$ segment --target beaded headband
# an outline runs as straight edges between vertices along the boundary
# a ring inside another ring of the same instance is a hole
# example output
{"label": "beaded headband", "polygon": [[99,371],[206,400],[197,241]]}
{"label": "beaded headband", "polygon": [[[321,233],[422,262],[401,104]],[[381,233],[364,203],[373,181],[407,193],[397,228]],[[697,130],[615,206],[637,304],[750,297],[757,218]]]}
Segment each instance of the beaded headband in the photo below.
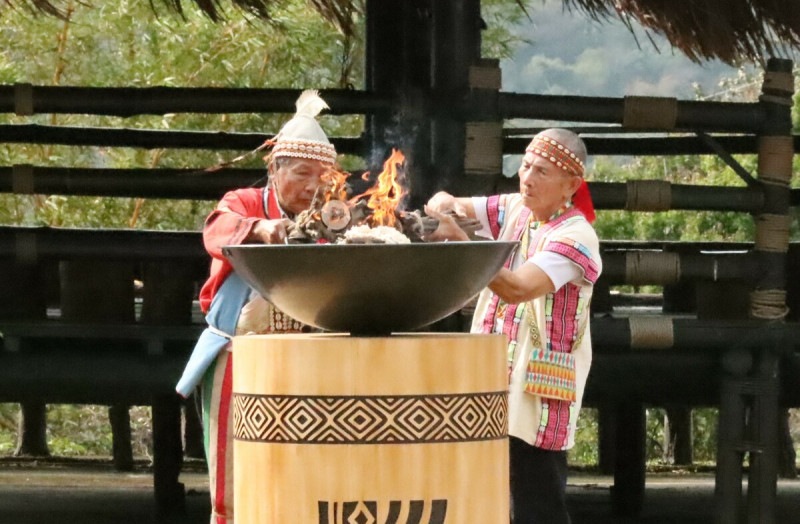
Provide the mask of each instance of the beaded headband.
{"label": "beaded headband", "polygon": [[332,144],[314,140],[293,139],[277,140],[271,153],[272,158],[286,157],[303,158],[318,160],[327,163],[335,164],[337,157],[336,150]]}
{"label": "beaded headband", "polygon": [[566,172],[570,172],[578,176],[583,176],[584,170],[584,164],[575,154],[555,139],[545,136],[535,136],[527,148],[525,152],[531,152],[548,160]]}

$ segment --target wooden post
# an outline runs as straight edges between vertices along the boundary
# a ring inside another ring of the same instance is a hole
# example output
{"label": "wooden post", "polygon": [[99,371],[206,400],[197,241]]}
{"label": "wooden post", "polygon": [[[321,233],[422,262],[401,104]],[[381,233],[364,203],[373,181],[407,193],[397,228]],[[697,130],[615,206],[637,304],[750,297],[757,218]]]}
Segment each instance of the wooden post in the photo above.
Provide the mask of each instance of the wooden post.
{"label": "wooden post", "polygon": [[180,467],[174,467],[182,463],[182,448],[180,438],[180,397],[176,394],[158,397],[153,400],[152,414],[153,426],[153,440],[160,444],[154,447],[154,492],[156,503],[156,510],[159,521],[172,522],[170,518],[184,515],[186,510],[184,485],[179,482]]}
{"label": "wooden post", "polygon": [[778,357],[772,352],[772,348],[767,347],[762,352],[757,368],[758,377],[755,382],[758,386],[752,400],[751,416],[748,420],[748,432],[753,444],[749,452],[749,465],[747,500],[748,508],[748,523],[770,523],[775,522],[777,499],[778,417]]}
{"label": "wooden post", "polygon": [[[763,184],[765,200],[762,212],[756,218],[755,251],[761,260],[764,269],[751,296],[751,316],[770,322],[777,334],[787,313],[786,302],[787,260],[790,218],[789,213],[790,187],[794,149],[792,135],[791,108],[793,104],[794,82],[791,60],[769,59],[760,98],[768,117],[759,136],[758,180]],[[750,469],[748,477],[748,522],[774,522],[777,493],[778,421],[778,397],[780,366],[779,356],[784,350],[780,335],[769,340],[765,340],[759,348],[754,380],[758,387],[752,401],[752,413],[748,419],[750,432],[755,448],[750,453]]]}
{"label": "wooden post", "polygon": [[693,461],[692,409],[687,406],[668,406],[665,407],[666,412],[665,419],[664,437],[665,445],[665,458],[671,458],[674,465],[691,465]]}
{"label": "wooden post", "polygon": [[[793,440],[789,431],[789,413],[788,409],[784,408],[781,415],[779,434],[781,437],[781,451],[779,461],[779,473],[782,478],[797,478],[796,455]],[[790,278],[787,283],[787,303],[789,310],[787,317],[787,321],[796,322],[800,321],[800,278]],[[800,267],[800,250],[790,248],[787,260],[788,267]]]}
{"label": "wooden post", "polygon": [[[665,409],[664,442],[664,459],[676,465],[691,465],[693,460],[692,411],[691,406],[667,405]],[[698,308],[697,286],[695,281],[681,280],[676,283],[663,286],[663,313],[668,314],[697,312]],[[674,247],[673,251],[686,252],[679,247]]]}
{"label": "wooden post", "polygon": [[[62,320],[83,323],[135,323],[133,284],[133,264],[104,260],[74,259],[60,262]],[[119,404],[109,408],[109,418],[111,426],[113,442],[112,447],[115,467],[122,472],[133,468],[133,455],[130,438],[130,420],[128,412],[128,406]]]}
{"label": "wooden post", "polygon": [[616,417],[617,413],[614,405],[610,403],[603,403],[598,406],[598,466],[602,474],[606,475],[610,475],[614,474],[616,459],[616,432],[617,428]]}
{"label": "wooden post", "polygon": [[[4,278],[3,284],[0,288],[0,318],[14,320],[40,320],[46,318],[46,305],[44,284],[45,280],[43,273],[45,269],[44,265],[32,260],[25,261],[17,260],[1,260],[0,265],[0,273]],[[27,401],[22,403],[18,427],[17,444],[14,455],[46,457],[50,455],[46,435],[46,406],[43,402]],[[24,350],[23,344],[18,344],[18,350]]]}
{"label": "wooden post", "polygon": [[752,354],[747,350],[743,348],[726,352],[721,362],[725,374],[720,393],[720,407],[717,436],[717,449],[715,481],[716,523],[721,524],[740,522],[740,509],[742,501],[743,445],[745,438],[744,422],[746,414],[746,408],[740,385],[744,376],[749,373],[752,365]]}
{"label": "wooden post", "polygon": [[643,506],[645,493],[646,448],[645,444],[646,430],[646,410],[641,403],[629,401],[619,403],[616,412],[616,457],[614,472],[614,484],[611,491],[612,506],[614,515],[622,517],[635,517],[639,515]]}
{"label": "wooden post", "polygon": [[22,402],[19,418],[17,445],[13,456],[49,457],[50,453],[47,442],[46,433],[46,405],[42,402]]}
{"label": "wooden post", "polygon": [[418,208],[431,195],[424,190],[430,178],[435,176],[431,160],[431,126],[425,102],[431,85],[432,0],[409,2],[401,0],[366,0],[366,84],[369,91],[377,96],[395,100],[397,104],[366,116],[366,128],[369,140],[365,156],[369,170],[376,174],[393,148],[400,149],[406,157],[411,194],[409,208]]}
{"label": "wooden post", "polygon": [[[440,189],[473,192],[466,185],[465,173],[468,129],[466,114],[460,114],[456,109],[464,104],[470,94],[470,67],[478,65],[480,57],[480,0],[438,0],[433,2],[434,38],[432,45],[432,100],[436,105],[432,122],[432,162],[436,169],[436,177],[425,180],[421,190],[422,194],[429,195]],[[487,177],[486,191],[493,187],[493,181]],[[500,146],[497,151],[498,159],[502,153]],[[501,125],[497,132],[501,134]]]}
{"label": "wooden post", "polygon": [[129,405],[121,404],[112,404],[108,410],[108,415],[112,430],[112,453],[115,469],[118,471],[132,471],[134,464],[132,448]]}
{"label": "wooden post", "polygon": [[[183,260],[177,259],[171,261],[151,262],[144,265],[143,272],[144,282],[141,323],[149,325],[191,325],[192,303],[195,292],[193,268]],[[185,456],[193,458],[204,458],[202,427],[193,395],[183,405],[184,421],[183,432]]]}
{"label": "wooden post", "polygon": [[[782,339],[783,321],[787,313],[786,302],[787,260],[790,220],[789,215],[790,189],[794,148],[791,133],[791,114],[793,87],[792,61],[788,60],[769,59],[760,101],[766,116],[759,134],[758,178],[764,195],[764,206],[756,217],[755,254],[759,259],[760,270],[755,288],[750,294],[750,317],[768,322],[772,332],[751,346],[729,351],[722,363],[728,375],[724,380],[721,399],[717,478],[718,523],[741,521],[740,506],[743,454],[748,453],[750,463],[746,514],[748,523],[774,522],[777,490],[779,355],[783,350]],[[752,367],[746,357],[752,350]]]}
{"label": "wooden post", "polygon": [[[198,440],[202,450],[202,426],[191,402],[181,403],[176,393],[174,396],[161,396],[153,399],[152,412],[154,461],[154,486],[158,516],[181,514],[185,511],[184,486],[178,480],[183,461],[183,445],[181,435],[181,407],[185,405],[187,413],[185,427],[187,443],[192,442],[196,448],[192,451],[196,456]],[[144,283],[141,322],[148,325],[175,325],[190,324],[194,287],[192,267],[179,259],[146,263],[143,268],[143,279]]]}

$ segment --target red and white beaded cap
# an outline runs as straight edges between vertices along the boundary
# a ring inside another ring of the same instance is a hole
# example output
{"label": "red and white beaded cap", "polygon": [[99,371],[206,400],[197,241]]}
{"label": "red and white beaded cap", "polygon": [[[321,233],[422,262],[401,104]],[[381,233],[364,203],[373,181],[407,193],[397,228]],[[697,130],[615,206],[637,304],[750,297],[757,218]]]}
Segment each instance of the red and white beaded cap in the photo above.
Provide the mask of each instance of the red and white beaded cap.
{"label": "red and white beaded cap", "polygon": [[337,156],[336,150],[317,121],[316,116],[328,106],[315,90],[304,90],[296,102],[296,113],[267,144],[274,146],[269,157],[274,158],[284,157],[305,158],[319,160],[326,163],[335,164]]}

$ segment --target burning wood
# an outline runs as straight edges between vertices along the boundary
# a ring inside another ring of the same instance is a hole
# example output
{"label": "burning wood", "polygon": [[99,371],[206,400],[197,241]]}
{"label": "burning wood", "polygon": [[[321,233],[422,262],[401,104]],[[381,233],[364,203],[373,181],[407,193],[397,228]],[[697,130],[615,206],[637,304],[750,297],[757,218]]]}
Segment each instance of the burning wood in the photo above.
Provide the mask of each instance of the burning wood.
{"label": "burning wood", "polygon": [[[407,211],[400,209],[406,192],[401,183],[404,179],[404,157],[400,151],[393,150],[374,186],[359,195],[351,196],[347,182],[348,174],[332,170],[324,176],[323,183],[316,193],[309,209],[299,213],[289,231],[288,238],[289,243],[380,243],[423,242],[423,236],[432,232],[438,227],[438,220],[422,215],[419,210]],[[477,229],[476,221],[457,218],[459,225],[467,231]],[[393,234],[390,230],[395,230],[398,234]]]}

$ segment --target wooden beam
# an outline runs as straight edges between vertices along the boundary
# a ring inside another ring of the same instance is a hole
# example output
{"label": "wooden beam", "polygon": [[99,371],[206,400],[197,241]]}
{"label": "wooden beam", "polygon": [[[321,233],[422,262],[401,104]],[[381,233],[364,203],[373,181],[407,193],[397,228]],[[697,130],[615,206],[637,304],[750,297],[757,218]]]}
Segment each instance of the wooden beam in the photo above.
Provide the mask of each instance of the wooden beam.
{"label": "wooden beam", "polygon": [[123,169],[25,166],[0,167],[0,192],[40,194],[83,195],[125,197],[217,200],[226,192],[235,188],[248,187],[256,184],[265,186],[266,169],[223,169],[207,173],[202,167],[194,169],[149,169],[145,168]]}
{"label": "wooden beam", "polygon": [[[0,126],[0,142],[15,143],[54,144],[76,146],[130,147],[151,149],[158,148],[253,151],[276,133],[238,133],[191,131],[171,131],[112,128],[53,126],[34,124],[10,124]],[[359,138],[334,138],[330,139],[340,154],[363,154],[363,140]]]}
{"label": "wooden beam", "polygon": [[[28,84],[0,85],[0,113],[12,113],[16,111],[18,97],[25,91],[35,114],[47,113],[56,114],[84,114],[118,116],[126,117],[144,114],[191,113],[224,114],[237,113],[294,113],[296,101],[302,90],[297,89],[241,88],[220,88],[216,87],[180,88],[159,86],[138,88],[120,87],[32,86]],[[386,110],[394,102],[391,97],[373,92],[350,89],[322,89],[320,94],[330,107],[325,113],[338,115],[372,113]]]}

